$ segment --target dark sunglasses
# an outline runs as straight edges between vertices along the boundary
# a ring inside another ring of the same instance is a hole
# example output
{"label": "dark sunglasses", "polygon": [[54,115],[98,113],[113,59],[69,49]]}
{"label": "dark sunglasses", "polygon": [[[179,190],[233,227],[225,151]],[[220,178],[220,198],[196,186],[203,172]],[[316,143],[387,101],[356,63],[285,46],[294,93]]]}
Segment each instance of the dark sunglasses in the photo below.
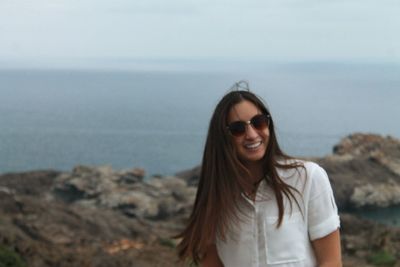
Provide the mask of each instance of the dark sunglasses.
{"label": "dark sunglasses", "polygon": [[230,123],[227,127],[227,128],[232,135],[236,137],[239,137],[245,134],[247,125],[252,125],[253,128],[257,130],[263,130],[269,127],[270,119],[270,115],[268,114],[259,114],[252,117],[250,121],[237,121]]}

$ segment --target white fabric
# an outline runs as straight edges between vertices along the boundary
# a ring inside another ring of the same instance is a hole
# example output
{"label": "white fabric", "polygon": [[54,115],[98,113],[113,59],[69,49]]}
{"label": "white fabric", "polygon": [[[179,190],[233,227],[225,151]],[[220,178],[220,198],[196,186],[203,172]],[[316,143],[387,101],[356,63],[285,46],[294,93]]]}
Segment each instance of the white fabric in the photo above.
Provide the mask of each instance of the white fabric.
{"label": "white fabric", "polygon": [[289,201],[285,198],[284,202],[285,212],[281,226],[277,229],[278,209],[273,192],[265,181],[260,184],[254,202],[246,198],[247,205],[242,205],[246,216],[242,216],[242,220],[236,223],[229,233],[225,241],[220,240],[216,242],[218,253],[225,267],[259,267],[263,266],[284,267],[316,267],[316,260],[310,241],[326,236],[339,228],[340,222],[330,183],[326,172],[317,164],[310,162],[304,162],[305,168],[286,170],[277,169],[280,177],[288,184],[296,188],[301,194],[295,194],[301,209],[292,200],[292,213]]}

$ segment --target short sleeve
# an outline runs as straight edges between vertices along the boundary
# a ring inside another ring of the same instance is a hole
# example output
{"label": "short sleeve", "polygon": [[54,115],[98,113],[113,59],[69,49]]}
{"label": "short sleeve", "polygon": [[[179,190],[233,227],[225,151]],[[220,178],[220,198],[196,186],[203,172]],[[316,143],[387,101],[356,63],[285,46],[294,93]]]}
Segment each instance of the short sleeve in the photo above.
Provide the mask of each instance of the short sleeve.
{"label": "short sleeve", "polygon": [[319,166],[316,163],[310,171],[308,179],[311,184],[308,205],[308,231],[310,240],[321,238],[337,230],[340,226],[340,220],[338,214],[338,210],[334,198],[331,186],[327,173]]}

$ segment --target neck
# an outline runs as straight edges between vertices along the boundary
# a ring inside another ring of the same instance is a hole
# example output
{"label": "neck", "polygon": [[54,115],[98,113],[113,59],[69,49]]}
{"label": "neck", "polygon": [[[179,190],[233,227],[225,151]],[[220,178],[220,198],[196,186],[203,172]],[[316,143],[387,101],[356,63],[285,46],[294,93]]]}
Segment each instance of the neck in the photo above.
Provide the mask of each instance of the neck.
{"label": "neck", "polygon": [[257,183],[262,179],[264,175],[264,171],[262,166],[260,162],[256,162],[254,163],[250,163],[246,164],[246,166],[250,172],[250,178],[252,182],[253,183]]}

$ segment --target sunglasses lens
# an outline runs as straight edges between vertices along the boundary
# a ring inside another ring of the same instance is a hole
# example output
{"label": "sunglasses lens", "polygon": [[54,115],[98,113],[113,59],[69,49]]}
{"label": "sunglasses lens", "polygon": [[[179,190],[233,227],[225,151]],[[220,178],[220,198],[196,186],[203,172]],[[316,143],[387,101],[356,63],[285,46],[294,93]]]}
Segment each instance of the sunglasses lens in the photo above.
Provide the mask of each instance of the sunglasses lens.
{"label": "sunglasses lens", "polygon": [[[254,129],[259,130],[263,130],[269,126],[269,116],[264,114],[260,114],[255,116],[250,120],[250,123]],[[228,128],[231,134],[236,137],[239,137],[245,134],[246,132],[247,123],[243,121],[237,121],[228,125]]]}
{"label": "sunglasses lens", "polygon": [[230,133],[234,136],[239,136],[243,135],[246,131],[246,124],[243,122],[237,121],[232,123],[228,126]]}
{"label": "sunglasses lens", "polygon": [[268,127],[269,125],[269,118],[265,115],[263,113],[252,118],[251,123],[255,129],[260,130],[262,130]]}

